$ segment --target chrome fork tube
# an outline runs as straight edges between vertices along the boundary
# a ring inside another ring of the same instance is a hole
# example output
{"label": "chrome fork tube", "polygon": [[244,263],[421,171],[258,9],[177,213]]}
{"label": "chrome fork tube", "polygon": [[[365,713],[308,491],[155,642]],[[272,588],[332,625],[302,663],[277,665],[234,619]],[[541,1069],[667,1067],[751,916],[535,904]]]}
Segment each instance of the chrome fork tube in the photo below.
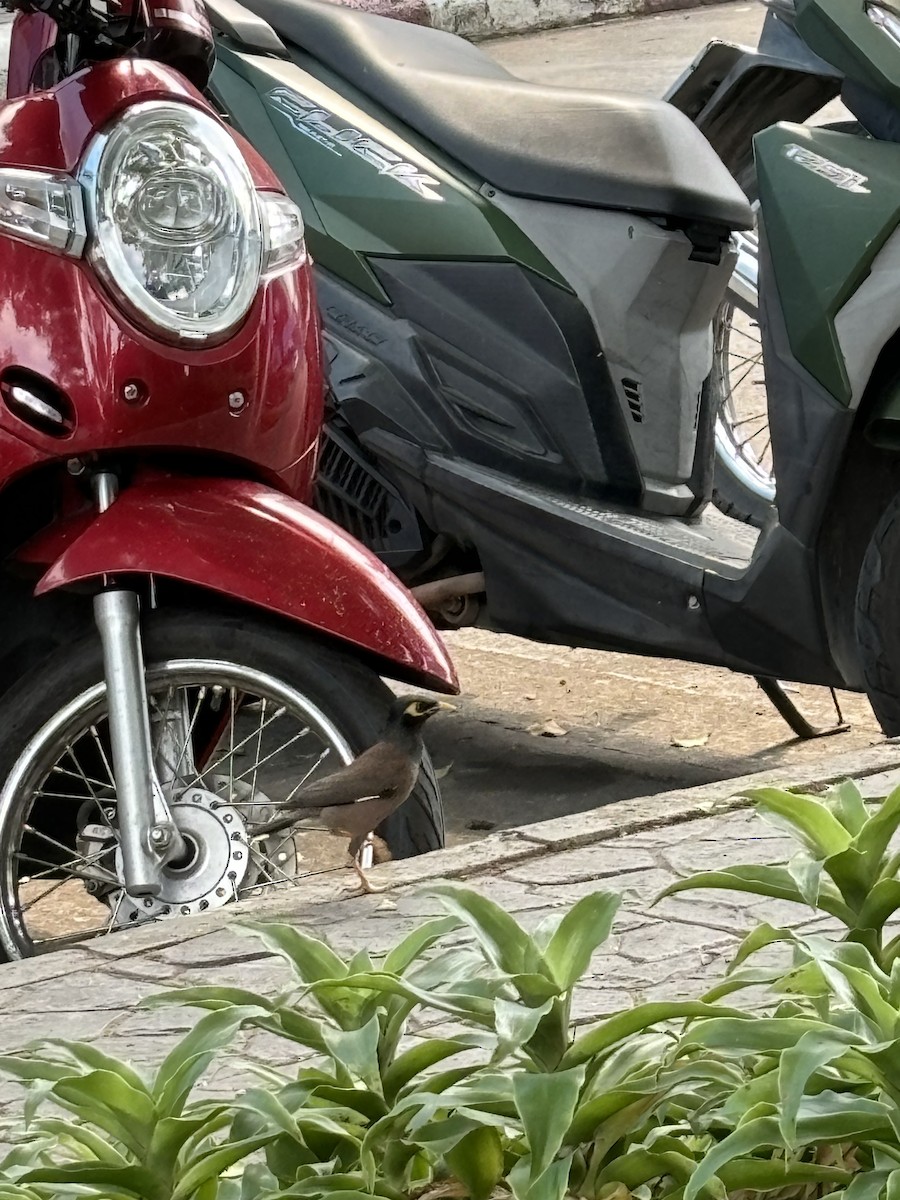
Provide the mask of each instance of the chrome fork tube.
{"label": "chrome fork tube", "polygon": [[[161,889],[160,870],[165,863],[184,855],[184,843],[171,816],[153,766],[148,704],[139,623],[139,597],[133,590],[109,587],[94,597],[94,617],[102,643],[113,770],[115,776],[118,828],[123,864],[123,882],[127,893],[133,897],[158,895]],[[103,472],[95,478],[95,497],[99,510],[104,511],[114,502],[117,490],[115,475]]]}

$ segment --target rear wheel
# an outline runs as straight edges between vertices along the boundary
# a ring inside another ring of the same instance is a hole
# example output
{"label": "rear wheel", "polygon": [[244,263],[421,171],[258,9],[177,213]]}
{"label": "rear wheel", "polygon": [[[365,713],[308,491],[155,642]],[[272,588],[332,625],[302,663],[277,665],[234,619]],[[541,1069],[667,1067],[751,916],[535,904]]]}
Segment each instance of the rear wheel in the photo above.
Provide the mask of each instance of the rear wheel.
{"label": "rear wheel", "polygon": [[856,636],[868,694],[876,715],[886,735],[892,737],[900,735],[900,591],[900,495],[886,509],[872,535],[863,561],[858,582],[856,610]]}
{"label": "rear wheel", "polygon": [[714,357],[711,383],[716,404],[714,502],[723,514],[761,527],[772,510],[775,498],[775,480],[760,330],[756,314],[740,306],[730,297],[720,307],[714,323]]}
{"label": "rear wheel", "polygon": [[[775,504],[776,484],[757,303],[730,290],[715,317],[712,384],[717,405],[713,502],[723,513],[741,521],[761,526],[770,518]],[[756,207],[758,191],[755,167],[751,159],[737,174],[739,184]],[[822,128],[855,136],[866,136],[862,128],[856,121],[826,123]],[[743,250],[754,258],[757,254],[757,235],[754,229],[742,235]]]}
{"label": "rear wheel", "polygon": [[[253,832],[305,784],[343,765],[379,739],[392,695],[376,675],[339,650],[266,624],[231,617],[190,614],[151,617],[143,637],[155,763],[188,852],[182,862],[166,867],[160,897],[133,899],[122,889],[115,786],[112,774],[100,640],[92,635],[30,674],[0,706],[0,779],[6,780],[0,795],[0,957],[17,958],[170,916],[187,916],[292,885],[304,875],[345,865],[347,844],[324,833],[287,831],[261,838]],[[426,755],[413,796],[378,830],[393,857],[403,858],[443,845],[442,807],[432,767]]]}

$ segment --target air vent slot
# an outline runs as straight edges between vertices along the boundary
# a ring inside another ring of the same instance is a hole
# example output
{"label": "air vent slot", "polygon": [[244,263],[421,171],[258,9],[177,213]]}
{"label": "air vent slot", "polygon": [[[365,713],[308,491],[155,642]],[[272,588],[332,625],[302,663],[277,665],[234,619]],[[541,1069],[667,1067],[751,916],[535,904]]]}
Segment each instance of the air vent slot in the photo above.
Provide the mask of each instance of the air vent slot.
{"label": "air vent slot", "polygon": [[0,395],[7,409],[21,421],[40,433],[56,438],[69,437],[75,428],[75,416],[73,407],[67,396],[53,384],[39,375],[21,368],[11,368],[4,372],[0,384]]}
{"label": "air vent slot", "polygon": [[622,377],[621,383],[632,418],[637,423],[642,423],[644,418],[643,413],[642,387],[639,381]]}
{"label": "air vent slot", "polygon": [[327,426],[323,432],[316,491],[316,508],[397,569],[410,556],[422,551],[422,541],[416,514],[386,482],[376,466],[359,446],[332,426]]}

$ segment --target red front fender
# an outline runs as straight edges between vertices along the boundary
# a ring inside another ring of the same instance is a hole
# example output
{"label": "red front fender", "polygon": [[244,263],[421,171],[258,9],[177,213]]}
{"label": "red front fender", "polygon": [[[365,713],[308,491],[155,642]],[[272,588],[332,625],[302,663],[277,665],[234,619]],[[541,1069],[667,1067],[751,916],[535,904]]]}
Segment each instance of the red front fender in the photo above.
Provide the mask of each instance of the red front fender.
{"label": "red front fender", "polygon": [[422,609],[389,570],[370,552],[336,526],[304,505],[260,484],[240,480],[151,477],[127,487],[111,507],[74,535],[55,526],[29,544],[22,558],[51,564],[36,588],[37,595],[105,574],[157,575],[202,587],[299,622],[378,657],[382,671],[446,693],[458,690],[457,676],[447,651]]}

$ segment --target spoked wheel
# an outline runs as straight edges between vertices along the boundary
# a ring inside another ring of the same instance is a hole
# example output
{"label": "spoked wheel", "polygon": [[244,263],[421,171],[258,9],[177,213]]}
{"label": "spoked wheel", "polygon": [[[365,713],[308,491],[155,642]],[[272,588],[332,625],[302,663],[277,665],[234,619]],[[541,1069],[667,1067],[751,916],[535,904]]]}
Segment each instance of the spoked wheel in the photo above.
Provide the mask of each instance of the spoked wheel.
{"label": "spoked wheel", "polygon": [[[144,634],[155,766],[186,848],[180,860],[165,867],[160,895],[133,899],[122,888],[116,792],[112,769],[99,638],[88,638],[52,665],[33,673],[0,715],[4,735],[0,766],[0,954],[15,959],[172,916],[189,916],[295,884],[303,875],[346,865],[346,843],[324,833],[285,831],[265,837],[254,832],[309,782],[343,765],[379,738],[392,695],[375,675],[335,649],[267,626],[225,617],[157,617]],[[442,809],[430,762],[426,759],[413,795],[379,832],[394,858],[407,856],[443,845]]]}
{"label": "spoked wheel", "polygon": [[[775,498],[775,479],[763,361],[763,351],[756,305],[730,293],[719,309],[714,324],[713,392],[717,408],[715,436],[716,458],[714,482],[714,502],[721,511],[741,521],[762,526],[771,511]],[[756,234],[744,234],[742,243],[755,254]]]}

